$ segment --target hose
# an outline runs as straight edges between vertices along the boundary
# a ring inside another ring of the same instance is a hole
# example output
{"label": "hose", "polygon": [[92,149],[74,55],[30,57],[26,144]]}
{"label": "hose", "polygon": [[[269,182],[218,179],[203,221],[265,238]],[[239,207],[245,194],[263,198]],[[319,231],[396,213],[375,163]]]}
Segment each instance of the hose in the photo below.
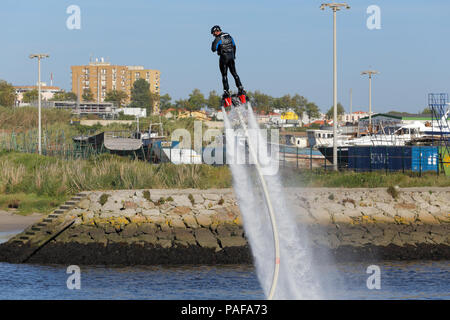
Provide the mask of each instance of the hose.
{"label": "hose", "polygon": [[[274,241],[275,260],[274,271],[272,282],[268,297],[268,300],[272,300],[277,286],[280,264],[280,250],[279,239],[276,222],[274,211],[269,195],[266,182],[263,174],[255,151],[250,143],[248,142],[249,152],[252,157],[253,158],[257,173],[261,183],[264,195],[269,212],[273,235]],[[248,130],[242,115],[239,107],[234,108],[238,115],[245,135],[249,140],[249,135]]]}

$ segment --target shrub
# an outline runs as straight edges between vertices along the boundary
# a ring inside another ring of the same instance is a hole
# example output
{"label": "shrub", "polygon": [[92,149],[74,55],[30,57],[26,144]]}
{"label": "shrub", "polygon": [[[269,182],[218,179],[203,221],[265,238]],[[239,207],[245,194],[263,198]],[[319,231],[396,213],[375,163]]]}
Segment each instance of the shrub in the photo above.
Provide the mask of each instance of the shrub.
{"label": "shrub", "polygon": [[150,192],[149,190],[145,190],[143,193],[143,197],[148,201],[150,202],[152,201],[151,199]]}
{"label": "shrub", "polygon": [[397,188],[396,188],[393,186],[389,186],[387,189],[388,195],[389,193],[392,197],[392,198],[396,199],[397,198],[399,194]]}
{"label": "shrub", "polygon": [[99,199],[99,203],[103,206],[108,200],[108,198],[111,196],[108,194],[102,194]]}

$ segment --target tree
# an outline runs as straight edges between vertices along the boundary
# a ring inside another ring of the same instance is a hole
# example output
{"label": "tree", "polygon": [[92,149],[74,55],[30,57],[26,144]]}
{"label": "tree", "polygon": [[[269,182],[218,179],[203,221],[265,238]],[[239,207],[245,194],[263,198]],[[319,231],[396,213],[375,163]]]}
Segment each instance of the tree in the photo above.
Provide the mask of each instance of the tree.
{"label": "tree", "polygon": [[199,89],[194,89],[190,95],[189,93],[189,97],[188,102],[189,102],[188,107],[191,112],[195,110],[199,110],[205,106],[206,104],[206,100],[204,96]]}
{"label": "tree", "polygon": [[160,105],[160,95],[158,93],[154,93],[150,91],[150,104],[152,113],[155,113],[156,111],[156,107]]}
{"label": "tree", "polygon": [[161,111],[164,110],[166,110],[172,107],[172,106],[171,102],[170,104],[171,98],[169,94],[165,94],[161,96],[160,97],[160,107]]}
{"label": "tree", "polygon": [[266,111],[266,112],[270,110],[272,106],[272,102],[274,98],[266,94],[264,94],[259,91],[254,91],[256,92],[250,92],[247,94],[250,99],[252,103],[252,106],[256,108],[259,111]]}
{"label": "tree", "polygon": [[50,100],[53,101],[77,101],[77,96],[75,93],[71,92],[59,91],[60,92],[56,92]]}
{"label": "tree", "polygon": [[214,90],[210,92],[207,101],[206,99],[206,103],[207,107],[216,110],[220,110],[222,106],[222,100],[221,96],[218,95],[215,90]]}
{"label": "tree", "polygon": [[320,112],[319,107],[315,104],[316,103],[310,102],[306,104],[305,109],[305,113],[307,114],[309,121],[310,123],[311,121],[311,119],[320,117]]}
{"label": "tree", "polygon": [[23,93],[23,96],[22,101],[26,103],[30,103],[34,101],[37,101],[39,96],[38,91],[37,89],[32,89],[34,90],[28,91]]}
{"label": "tree", "polygon": [[128,97],[127,93],[123,91],[119,90],[111,90],[107,92],[104,100],[106,102],[112,102],[116,103],[119,108],[121,107]]}
{"label": "tree", "polygon": [[426,107],[422,112],[422,114],[432,114],[432,110],[428,107]]}
{"label": "tree", "polygon": [[147,109],[147,114],[152,114],[153,105],[151,104],[152,100],[149,84],[146,80],[141,78],[135,81],[132,88],[131,93],[131,102],[130,107],[137,108],[143,108]]}
{"label": "tree", "polygon": [[[341,103],[337,103],[337,116],[345,114],[345,110]],[[334,106],[332,106],[328,111],[326,114],[326,118],[329,119],[329,120],[334,118]]]}
{"label": "tree", "polygon": [[14,105],[16,99],[16,95],[14,87],[10,84],[3,80],[0,80],[0,104],[1,106],[10,107],[14,106]]}
{"label": "tree", "polygon": [[66,92],[64,96],[66,101],[77,101],[78,97],[74,92]]}
{"label": "tree", "polygon": [[182,99],[180,99],[175,101],[174,107],[176,111],[177,117],[180,112],[180,110],[189,110],[190,112],[190,108],[188,100]]}
{"label": "tree", "polygon": [[94,101],[94,96],[91,90],[89,89],[84,89],[83,92],[82,97],[83,101],[90,102]]}

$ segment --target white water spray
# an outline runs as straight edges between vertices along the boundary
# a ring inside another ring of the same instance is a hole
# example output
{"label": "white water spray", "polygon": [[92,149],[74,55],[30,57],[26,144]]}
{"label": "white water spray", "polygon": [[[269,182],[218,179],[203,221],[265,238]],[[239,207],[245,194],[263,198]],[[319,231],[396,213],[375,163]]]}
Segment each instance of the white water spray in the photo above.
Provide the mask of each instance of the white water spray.
{"label": "white water spray", "polygon": [[[278,166],[278,155],[267,154],[267,139],[262,135],[250,105],[248,104],[246,111],[244,105],[234,109],[224,119],[226,131],[227,151],[227,162],[230,166],[233,176],[233,185],[242,215],[245,232],[250,244],[259,281],[267,298],[280,299],[318,299],[322,297],[316,276],[311,265],[311,256],[306,231],[297,224],[294,211],[289,206],[285,199],[284,192],[279,175],[272,169]],[[255,162],[255,166],[242,164],[236,160],[245,158],[246,151],[245,143],[235,142],[239,136],[246,140],[250,154],[250,163]],[[230,119],[235,118],[238,125],[233,127]],[[242,117],[245,112],[247,125]],[[278,250],[279,259],[275,256]],[[256,169],[257,175],[253,174]]]}

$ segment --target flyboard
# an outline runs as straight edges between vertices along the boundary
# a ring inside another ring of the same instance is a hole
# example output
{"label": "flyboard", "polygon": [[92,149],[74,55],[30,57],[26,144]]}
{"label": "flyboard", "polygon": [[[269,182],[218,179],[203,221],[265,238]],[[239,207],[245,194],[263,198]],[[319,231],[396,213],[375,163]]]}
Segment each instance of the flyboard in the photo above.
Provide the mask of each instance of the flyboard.
{"label": "flyboard", "polygon": [[[274,263],[274,272],[271,287],[269,292],[268,299],[272,300],[277,286],[280,264],[280,250],[279,239],[276,222],[275,214],[269,194],[266,181],[260,164],[258,158],[257,153],[252,144],[248,142],[248,147],[249,153],[253,160],[262,188],[266,204],[269,212],[273,235],[274,241],[275,260]],[[238,95],[235,94],[228,97],[223,97],[223,112],[230,111],[230,123],[234,123],[233,128],[240,125],[244,132],[245,137],[248,141],[250,138],[247,121],[246,123],[247,112],[246,107],[250,105],[246,93]]]}

